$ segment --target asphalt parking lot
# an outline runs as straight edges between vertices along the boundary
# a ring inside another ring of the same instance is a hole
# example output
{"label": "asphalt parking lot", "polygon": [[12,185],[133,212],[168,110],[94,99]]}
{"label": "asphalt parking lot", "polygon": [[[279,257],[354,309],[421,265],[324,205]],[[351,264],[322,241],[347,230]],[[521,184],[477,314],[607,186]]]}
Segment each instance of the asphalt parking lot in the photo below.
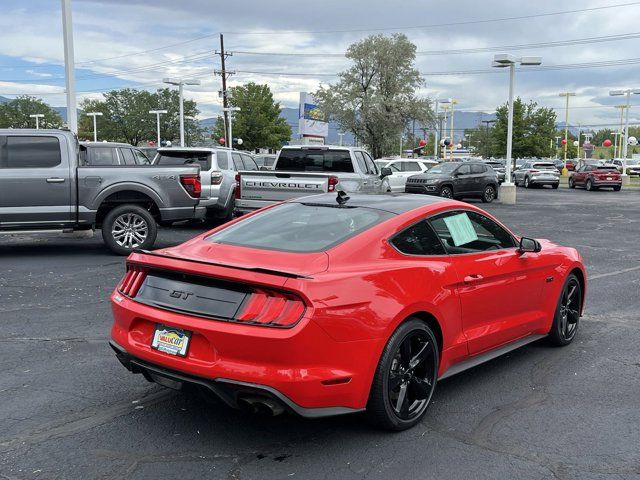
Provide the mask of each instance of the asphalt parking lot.
{"label": "asphalt parking lot", "polygon": [[[287,415],[273,418],[254,416],[156,386],[124,370],[107,344],[111,320],[108,296],[123,273],[124,260],[107,252],[98,236],[92,239],[49,238],[0,238],[0,477],[4,479],[183,478],[305,478],[493,478],[640,479],[640,190],[607,191],[531,190],[518,189],[518,206],[490,205],[486,208],[519,233],[577,247],[585,259],[590,277],[586,309],[576,341],[566,348],[554,348],[541,341],[441,382],[423,422],[410,431],[394,434],[373,430],[359,415],[311,421]],[[161,229],[158,246],[176,244],[203,230],[200,226]]]}

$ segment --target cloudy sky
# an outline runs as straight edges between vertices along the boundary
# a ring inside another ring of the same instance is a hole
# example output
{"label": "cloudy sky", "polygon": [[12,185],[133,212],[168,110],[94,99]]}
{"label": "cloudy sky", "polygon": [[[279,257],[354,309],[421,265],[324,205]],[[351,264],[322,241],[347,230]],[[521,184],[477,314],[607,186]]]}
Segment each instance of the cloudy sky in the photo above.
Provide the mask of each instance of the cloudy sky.
{"label": "cloudy sky", "polygon": [[[494,53],[543,56],[543,68],[522,67],[516,76],[516,95],[557,109],[560,121],[564,118],[563,102],[558,92],[573,91],[570,123],[598,127],[615,123],[618,114],[614,106],[623,100],[607,96],[611,88],[640,88],[640,2],[626,0],[508,1],[451,1],[325,0],[317,3],[277,0],[182,0],[72,0],[77,84],[80,98],[100,96],[100,91],[127,86],[152,90],[161,86],[163,76],[195,77],[203,81],[201,86],[188,88],[186,95],[198,101],[202,118],[216,115],[221,107],[217,95],[221,80],[212,74],[220,65],[213,52],[219,48],[218,32],[224,32],[226,49],[235,53],[228,60],[228,68],[237,72],[230,80],[231,86],[251,81],[268,83],[283,106],[296,106],[299,91],[312,91],[321,83],[330,83],[348,64],[342,55],[349,44],[374,33],[404,32],[418,48],[417,65],[426,80],[422,95],[433,97],[452,97],[459,101],[458,109],[490,112],[507,98],[508,71],[490,68]],[[3,33],[0,48],[0,95],[9,97],[25,93],[40,96],[55,107],[64,105],[63,49],[60,0],[3,0],[0,24]],[[640,106],[631,109],[631,123],[640,123]],[[640,95],[631,102],[640,105]],[[578,64],[585,68],[566,68]]]}

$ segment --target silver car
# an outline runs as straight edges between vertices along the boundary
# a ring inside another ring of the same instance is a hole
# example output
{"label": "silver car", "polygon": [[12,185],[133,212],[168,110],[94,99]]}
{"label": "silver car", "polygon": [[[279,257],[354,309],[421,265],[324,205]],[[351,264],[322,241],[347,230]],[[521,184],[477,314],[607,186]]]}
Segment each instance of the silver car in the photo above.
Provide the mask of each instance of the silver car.
{"label": "silver car", "polygon": [[244,152],[236,151],[223,147],[215,148],[193,147],[167,147],[159,149],[153,161],[154,165],[178,165],[195,163],[200,165],[200,174],[202,189],[200,205],[206,207],[208,217],[220,219],[227,221],[232,218],[235,207],[234,191],[236,184],[236,171],[258,170],[258,167],[252,156]]}
{"label": "silver car", "polygon": [[555,163],[536,160],[528,160],[513,172],[513,180],[516,186],[521,185],[527,188],[548,185],[555,189],[559,187],[560,175],[554,164]]}

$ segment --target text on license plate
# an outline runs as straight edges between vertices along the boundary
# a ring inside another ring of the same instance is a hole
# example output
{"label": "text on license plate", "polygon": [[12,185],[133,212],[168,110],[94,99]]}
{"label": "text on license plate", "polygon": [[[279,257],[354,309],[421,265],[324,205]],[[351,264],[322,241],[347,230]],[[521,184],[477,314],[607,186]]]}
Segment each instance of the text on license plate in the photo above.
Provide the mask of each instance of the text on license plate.
{"label": "text on license plate", "polygon": [[188,345],[190,340],[191,332],[186,331],[158,324],[157,323],[152,342],[151,347],[165,353],[178,356],[186,356]]}
{"label": "text on license plate", "polygon": [[606,177],[607,180],[612,180],[612,177]]}

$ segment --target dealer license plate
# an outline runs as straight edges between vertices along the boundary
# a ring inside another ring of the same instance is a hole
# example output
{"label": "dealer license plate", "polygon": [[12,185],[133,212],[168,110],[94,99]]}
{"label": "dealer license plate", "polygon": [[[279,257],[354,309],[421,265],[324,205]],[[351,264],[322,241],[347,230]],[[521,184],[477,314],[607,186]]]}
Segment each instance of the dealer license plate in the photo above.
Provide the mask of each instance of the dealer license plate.
{"label": "dealer license plate", "polygon": [[612,177],[607,177],[607,180],[612,180]]}
{"label": "dealer license plate", "polygon": [[152,342],[151,347],[165,353],[176,356],[186,356],[188,345],[190,340],[191,332],[186,331],[158,324],[156,328]]}

